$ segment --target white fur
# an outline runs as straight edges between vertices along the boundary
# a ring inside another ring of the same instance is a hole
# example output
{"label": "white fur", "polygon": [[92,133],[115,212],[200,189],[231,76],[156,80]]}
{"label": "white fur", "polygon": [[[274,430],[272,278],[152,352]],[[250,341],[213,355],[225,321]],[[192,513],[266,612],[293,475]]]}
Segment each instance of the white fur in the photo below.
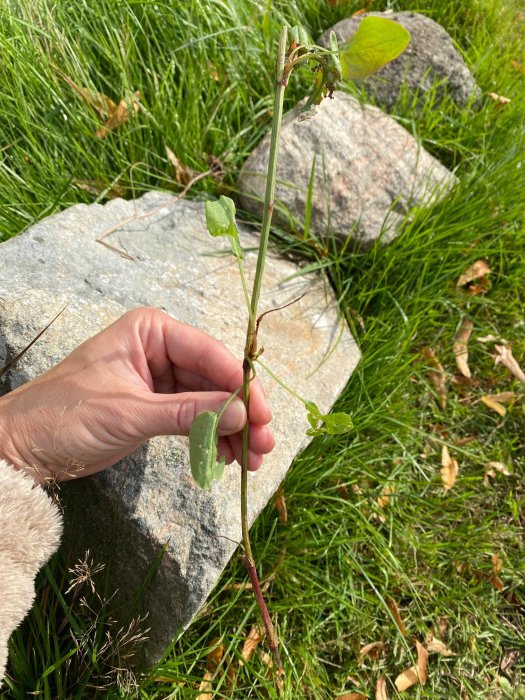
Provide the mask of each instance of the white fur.
{"label": "white fur", "polygon": [[32,605],[34,598],[34,580],[38,571],[48,560],[58,547],[62,530],[62,520],[58,507],[51,500],[42,488],[36,485],[30,477],[15,469],[4,460],[0,460],[0,684],[5,671],[7,656],[7,645],[10,634],[23,619]]}

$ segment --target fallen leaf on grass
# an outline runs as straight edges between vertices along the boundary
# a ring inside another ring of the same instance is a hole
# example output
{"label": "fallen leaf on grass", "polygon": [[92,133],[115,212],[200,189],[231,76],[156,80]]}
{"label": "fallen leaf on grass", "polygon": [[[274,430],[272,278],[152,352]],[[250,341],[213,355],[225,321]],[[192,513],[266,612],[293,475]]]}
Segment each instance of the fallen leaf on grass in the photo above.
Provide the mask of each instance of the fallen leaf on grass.
{"label": "fallen leaf on grass", "polygon": [[95,110],[104,123],[95,133],[97,138],[101,139],[120,126],[129,121],[130,116],[138,112],[140,108],[140,99],[141,95],[138,90],[132,96],[129,105],[127,100],[121,100],[117,105],[113,100],[103,93],[92,91],[87,88],[79,87],[72,79],[57,68],[55,68],[61,77],[67,82],[69,86],[81,96],[89,106]]}
{"label": "fallen leaf on grass", "polygon": [[511,60],[511,65],[515,70],[524,74],[525,74],[525,65],[522,64],[515,60]]}
{"label": "fallen leaf on grass", "polygon": [[417,655],[417,665],[413,666],[399,674],[395,680],[395,684],[398,691],[402,692],[418,682],[422,685],[426,684],[428,668],[428,653],[424,646],[420,642],[416,641]]}
{"label": "fallen leaf on grass", "polygon": [[496,461],[491,461],[487,463],[486,467],[490,469],[498,472],[503,474],[505,476],[510,476],[511,472],[507,469],[503,463]]}
{"label": "fallen leaf on grass", "polygon": [[506,415],[506,408],[499,402],[495,400],[489,395],[484,396],[480,397],[480,401],[489,408],[496,412],[502,417]]}
{"label": "fallen leaf on grass", "polygon": [[389,597],[386,597],[385,601],[395,620],[401,634],[405,637],[406,635],[406,629],[400,615],[399,609],[395,600]]}
{"label": "fallen leaf on grass", "polygon": [[212,696],[212,678],[222,659],[224,654],[224,645],[219,644],[219,638],[214,638],[211,644],[212,648],[207,655],[207,669],[199,686],[200,695],[198,695],[196,700],[211,700]]}
{"label": "fallen leaf on grass", "polygon": [[[261,659],[266,666],[271,669],[275,666],[274,661],[272,656],[263,650],[260,654]],[[277,687],[279,696],[282,696],[284,693],[284,681],[282,675],[278,674],[274,676],[274,681]]]}
{"label": "fallen leaf on grass", "polygon": [[434,653],[447,657],[454,655],[452,651],[447,647],[445,643],[440,640],[436,638],[430,633],[428,633],[425,639],[425,646],[429,654]]}
{"label": "fallen leaf on grass", "polygon": [[497,575],[501,572],[502,565],[502,561],[501,559],[497,553],[493,553],[491,556],[492,563],[493,569],[493,573]]}
{"label": "fallen leaf on grass", "polygon": [[440,472],[445,491],[446,494],[455,484],[458,473],[458,462],[454,459],[450,457],[449,451],[447,445],[442,445],[442,459],[441,457],[442,466]]}
{"label": "fallen leaf on grass", "polygon": [[129,121],[130,116],[138,112],[139,111],[140,97],[140,92],[136,91],[133,96],[130,104],[124,99],[119,102],[114,109],[110,110],[109,117],[99,129],[94,134],[100,139],[105,138],[108,134]]}
{"label": "fallen leaf on grass", "polygon": [[463,275],[461,275],[457,282],[457,286],[464,286],[475,280],[479,279],[489,274],[491,271],[486,261],[480,259],[468,268]]}
{"label": "fallen leaf on grass", "polygon": [[376,695],[375,700],[388,700],[388,697],[386,687],[386,681],[385,676],[381,675],[379,678],[376,685]]}
{"label": "fallen leaf on grass", "polygon": [[485,471],[483,483],[486,488],[490,485],[489,477],[495,478],[496,472],[502,473],[505,476],[510,476],[511,474],[505,466],[500,462],[494,461],[490,461],[485,466]]}
{"label": "fallen leaf on grass", "polygon": [[488,92],[487,94],[493,101],[497,103],[497,106],[499,106],[507,104],[511,102],[511,99],[493,92]]}
{"label": "fallen leaf on grass", "polygon": [[211,700],[213,696],[212,693],[212,685],[211,680],[213,675],[210,671],[206,671],[198,689],[199,690],[199,694],[195,700]]}
{"label": "fallen leaf on grass", "polygon": [[422,354],[425,360],[427,360],[432,367],[428,373],[429,380],[435,388],[439,398],[439,402],[442,409],[446,408],[447,397],[446,392],[446,380],[444,368],[439,361],[433,349],[429,347],[425,347],[422,351]]}
{"label": "fallen leaf on grass", "polygon": [[253,653],[261,641],[262,637],[258,625],[253,625],[244,643],[243,648],[241,653],[242,661],[239,662],[239,665],[243,665],[247,661],[250,659]]}
{"label": "fallen leaf on grass", "polygon": [[381,655],[385,648],[385,644],[379,641],[367,644],[360,649],[358,659],[358,663],[362,663],[365,657],[368,656],[373,660],[377,660]]}
{"label": "fallen leaf on grass", "polygon": [[390,497],[393,492],[392,488],[387,484],[382,491],[381,494],[377,499],[377,503],[380,508],[384,508],[388,506],[390,501]]}
{"label": "fallen leaf on grass", "polygon": [[513,356],[511,349],[507,346],[501,345],[495,345],[496,354],[494,358],[495,360],[495,365],[502,364],[521,382],[525,383],[525,374],[518,363]]}
{"label": "fallen leaf on grass", "polygon": [[494,336],[493,334],[489,334],[489,335],[479,337],[476,339],[478,342],[485,343],[494,342],[498,340],[498,337]]}
{"label": "fallen leaf on grass", "polygon": [[287,511],[286,502],[283,489],[279,489],[275,497],[274,502],[274,506],[277,511],[278,515],[279,521],[284,524],[288,522],[288,516]]}
{"label": "fallen leaf on grass", "polygon": [[453,349],[455,356],[457,366],[462,375],[468,378],[471,378],[471,373],[468,364],[468,342],[473,329],[473,323],[468,318],[464,318],[454,340]]}
{"label": "fallen leaf on grass", "polygon": [[168,159],[173,167],[176,182],[181,185],[186,185],[196,176],[196,172],[182,163],[172,150],[166,145],[165,146],[166,154]]}
{"label": "fallen leaf on grass", "polygon": [[346,693],[342,695],[336,696],[335,700],[367,700],[366,695],[356,692],[349,692],[351,693]]}

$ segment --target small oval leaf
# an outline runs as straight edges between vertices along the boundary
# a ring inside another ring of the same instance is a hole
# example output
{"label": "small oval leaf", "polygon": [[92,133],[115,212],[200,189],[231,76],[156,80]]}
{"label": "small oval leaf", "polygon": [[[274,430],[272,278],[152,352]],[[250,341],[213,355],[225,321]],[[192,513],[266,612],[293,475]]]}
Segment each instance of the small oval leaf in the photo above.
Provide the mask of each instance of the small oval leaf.
{"label": "small oval leaf", "polygon": [[192,474],[195,481],[201,488],[208,490],[213,480],[221,478],[224,468],[224,460],[217,461],[217,451],[218,439],[217,435],[218,413],[212,411],[208,411],[198,415],[193,422],[190,430],[189,441],[190,462]]}
{"label": "small oval leaf", "polygon": [[368,76],[399,56],[407,47],[410,41],[410,33],[400,24],[392,20],[380,17],[370,16],[363,19],[354,35],[341,48],[340,58],[342,66],[343,79],[360,79]]}

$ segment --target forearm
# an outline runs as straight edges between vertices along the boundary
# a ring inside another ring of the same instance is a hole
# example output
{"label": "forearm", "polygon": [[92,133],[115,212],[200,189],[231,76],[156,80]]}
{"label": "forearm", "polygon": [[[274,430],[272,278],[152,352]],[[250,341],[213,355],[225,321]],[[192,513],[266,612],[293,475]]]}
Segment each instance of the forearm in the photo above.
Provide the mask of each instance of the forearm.
{"label": "forearm", "polygon": [[25,617],[34,600],[34,580],[37,573],[58,547],[62,530],[62,519],[58,508],[42,488],[23,472],[16,469],[4,459],[0,459],[0,683],[5,671],[8,639],[11,633]]}

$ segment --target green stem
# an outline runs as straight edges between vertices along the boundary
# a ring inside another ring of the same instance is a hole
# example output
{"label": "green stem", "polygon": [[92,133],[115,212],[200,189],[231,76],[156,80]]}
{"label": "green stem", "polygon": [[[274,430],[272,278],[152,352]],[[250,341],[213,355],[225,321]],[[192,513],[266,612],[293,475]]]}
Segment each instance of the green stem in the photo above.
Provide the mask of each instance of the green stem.
{"label": "green stem", "polygon": [[[243,397],[248,417],[250,404],[250,382],[253,377],[252,368],[257,352],[256,322],[262,281],[274,203],[276,177],[280,130],[283,111],[284,92],[286,87],[284,72],[287,44],[287,28],[283,26],[281,32],[276,66],[274,108],[272,124],[270,149],[263,217],[255,277],[252,292],[243,363]],[[252,579],[257,577],[249,536],[248,513],[248,466],[249,444],[249,418],[242,433],[241,496],[241,516],[243,545],[245,553],[244,560]],[[257,600],[279,671],[282,669],[277,652],[277,639],[262,595],[257,595]],[[254,585],[254,591],[258,588]]]}
{"label": "green stem", "polygon": [[288,393],[293,397],[299,400],[306,406],[308,402],[302,397],[294,390],[281,379],[276,375],[273,372],[269,367],[258,358],[257,357],[257,362],[268,375],[273,379]]}

